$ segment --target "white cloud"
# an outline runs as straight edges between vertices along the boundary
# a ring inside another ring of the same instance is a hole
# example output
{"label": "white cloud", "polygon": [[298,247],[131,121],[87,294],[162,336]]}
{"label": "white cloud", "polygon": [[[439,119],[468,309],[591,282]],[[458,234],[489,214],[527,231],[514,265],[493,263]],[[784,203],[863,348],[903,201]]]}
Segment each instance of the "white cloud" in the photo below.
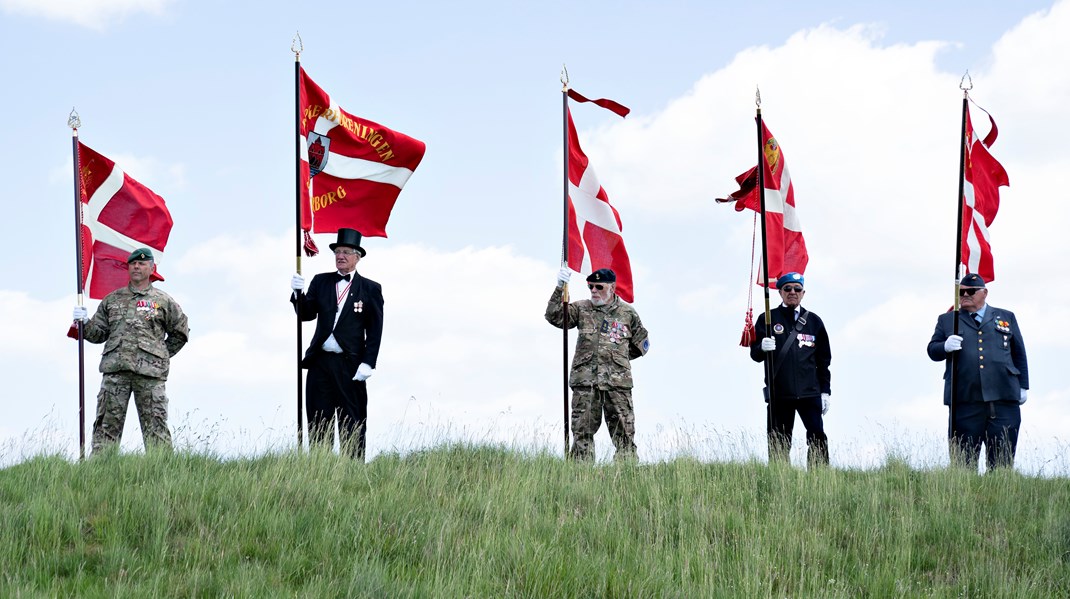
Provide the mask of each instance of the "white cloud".
{"label": "white cloud", "polygon": [[132,15],[143,13],[158,16],[164,14],[166,8],[174,0],[0,0],[0,8],[7,12],[69,22],[88,28],[101,30]]}

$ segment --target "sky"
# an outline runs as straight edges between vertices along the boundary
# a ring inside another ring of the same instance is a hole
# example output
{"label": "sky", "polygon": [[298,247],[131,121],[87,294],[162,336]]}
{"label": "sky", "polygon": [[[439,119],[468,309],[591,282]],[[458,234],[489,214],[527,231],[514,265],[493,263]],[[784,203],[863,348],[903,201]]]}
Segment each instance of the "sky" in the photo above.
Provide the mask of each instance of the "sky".
{"label": "sky", "polygon": [[[762,114],[783,148],[809,253],[804,306],[823,317],[832,340],[832,405],[825,422],[834,467],[870,470],[895,457],[922,469],[946,466],[946,409],[942,404],[943,367],[924,353],[936,320],[952,303],[962,77],[969,71],[973,99],[994,116],[1001,132],[992,150],[1010,174],[991,233],[997,274],[988,301],[1016,313],[1029,351],[1030,381],[1016,468],[1033,476],[1070,476],[1070,381],[1059,378],[1070,341],[1049,329],[1070,286],[1060,261],[1070,255],[1065,191],[1070,165],[1068,118],[1070,1],[826,2],[546,2],[232,3],[174,0],[0,0],[0,74],[10,87],[0,97],[0,198],[9,209],[0,241],[0,374],[4,382],[0,466],[44,452],[78,456],[78,349],[65,335],[77,296],[69,112],[81,115],[80,139],[164,197],[175,221],[157,285],[178,300],[190,319],[191,341],[173,360],[167,387],[175,446],[229,457],[291,450],[296,443],[296,321],[287,299],[294,258],[294,35],[301,33],[305,71],[346,110],[426,142],[428,152],[396,203],[385,238],[367,238],[359,271],[384,286],[386,325],[377,370],[369,382],[369,457],[462,441],[561,453],[562,443],[562,335],[542,318],[559,267],[561,238],[561,68],[566,64],[571,86],[587,97],[609,97],[633,109],[625,120],[589,104],[572,106],[580,141],[621,219],[635,278],[635,307],[650,333],[651,351],[633,363],[637,442],[641,459],[765,460],[762,370],[738,344],[750,291],[759,312],[764,302],[750,275],[753,217],[713,201],[735,190],[734,177],[754,165],[754,92],[760,89]],[[100,346],[85,345],[86,437],[96,407]],[[141,434],[131,405],[122,447],[141,452]],[[334,268],[323,254],[300,262],[305,277]],[[803,425],[797,422],[792,460],[805,464]],[[595,439],[601,460],[613,452],[604,428]],[[984,114],[974,111],[975,126],[985,132]]]}

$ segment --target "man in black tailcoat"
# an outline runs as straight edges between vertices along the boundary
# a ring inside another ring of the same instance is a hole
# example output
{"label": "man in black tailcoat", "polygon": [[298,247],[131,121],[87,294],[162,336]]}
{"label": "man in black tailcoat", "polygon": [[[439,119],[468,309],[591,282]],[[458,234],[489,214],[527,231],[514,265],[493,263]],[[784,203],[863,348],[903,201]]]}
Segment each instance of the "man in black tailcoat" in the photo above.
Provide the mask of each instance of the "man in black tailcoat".
{"label": "man in black tailcoat", "polygon": [[382,335],[384,302],[380,284],[356,273],[356,265],[367,253],[361,246],[361,233],[353,229],[340,228],[336,242],[329,245],[334,254],[337,271],[315,275],[304,293],[304,279],[299,273],[293,276],[291,301],[303,321],[317,320],[316,329],[301,365],[308,370],[306,381],[306,410],[309,426],[310,444],[329,447],[333,444],[334,419],[338,418],[340,449],[356,459],[364,460],[368,398],[366,381],[374,372]]}

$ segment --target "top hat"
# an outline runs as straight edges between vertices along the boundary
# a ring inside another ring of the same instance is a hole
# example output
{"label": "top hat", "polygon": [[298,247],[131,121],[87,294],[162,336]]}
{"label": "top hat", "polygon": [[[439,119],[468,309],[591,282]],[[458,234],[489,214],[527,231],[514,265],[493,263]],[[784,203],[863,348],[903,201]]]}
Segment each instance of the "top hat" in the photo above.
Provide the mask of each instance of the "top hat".
{"label": "top hat", "polygon": [[361,237],[361,233],[352,228],[341,228],[337,231],[338,235],[336,243],[329,244],[329,248],[333,251],[339,246],[347,246],[356,249],[362,257],[366,256],[366,252],[364,248],[360,247]]}

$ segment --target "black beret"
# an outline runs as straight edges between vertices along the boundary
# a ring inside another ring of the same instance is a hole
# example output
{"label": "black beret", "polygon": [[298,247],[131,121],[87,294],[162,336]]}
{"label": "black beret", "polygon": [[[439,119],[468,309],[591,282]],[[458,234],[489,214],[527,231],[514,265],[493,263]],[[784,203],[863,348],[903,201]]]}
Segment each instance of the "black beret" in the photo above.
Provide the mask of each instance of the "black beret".
{"label": "black beret", "polygon": [[616,275],[611,269],[603,268],[590,273],[586,280],[589,282],[616,283]]}

